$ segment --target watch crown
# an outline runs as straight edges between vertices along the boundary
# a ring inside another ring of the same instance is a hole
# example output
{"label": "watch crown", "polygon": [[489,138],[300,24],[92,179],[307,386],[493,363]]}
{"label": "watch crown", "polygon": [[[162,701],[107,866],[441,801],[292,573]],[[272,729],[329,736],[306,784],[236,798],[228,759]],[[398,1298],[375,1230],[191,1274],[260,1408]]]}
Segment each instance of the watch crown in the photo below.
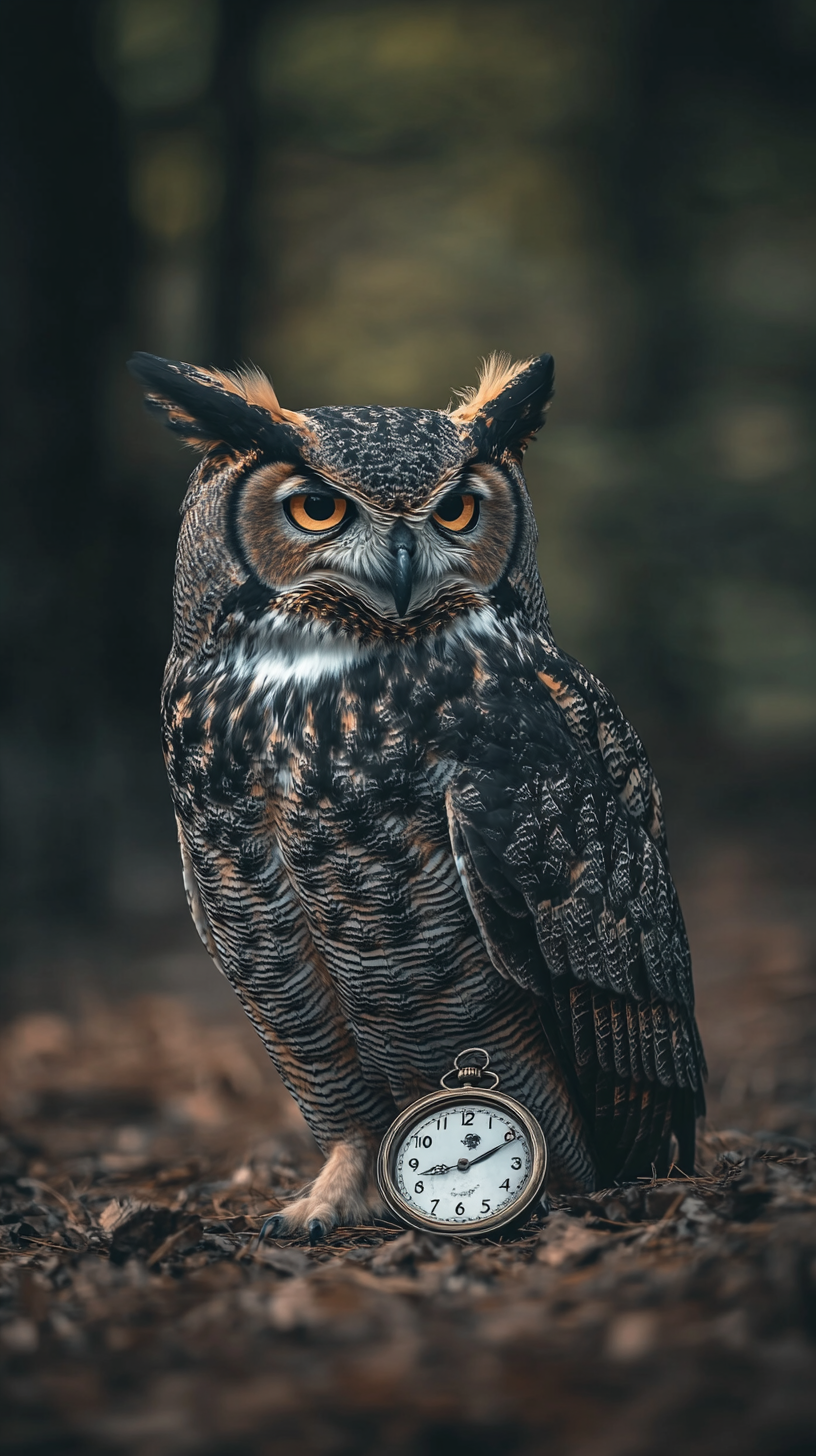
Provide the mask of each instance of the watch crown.
{"label": "watch crown", "polygon": [[[486,1076],[489,1080],[486,1084],[486,1090],[492,1090],[499,1084],[499,1076],[489,1068],[490,1058],[487,1052],[482,1048],[467,1048],[455,1057],[453,1066],[440,1080],[440,1085],[449,1090],[448,1079],[454,1075],[458,1083],[466,1086],[481,1085]],[[476,1064],[472,1059],[477,1055],[484,1059],[481,1065]],[[469,1059],[466,1064],[462,1065],[465,1058]]]}

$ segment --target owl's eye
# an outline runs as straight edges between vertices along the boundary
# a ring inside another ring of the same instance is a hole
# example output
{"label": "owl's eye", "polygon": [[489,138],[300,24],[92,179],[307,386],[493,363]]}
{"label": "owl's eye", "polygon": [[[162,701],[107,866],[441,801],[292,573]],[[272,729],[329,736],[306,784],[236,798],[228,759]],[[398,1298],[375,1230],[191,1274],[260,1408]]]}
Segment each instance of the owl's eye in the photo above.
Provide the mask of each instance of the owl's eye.
{"label": "owl's eye", "polygon": [[474,494],[454,492],[444,497],[440,502],[432,518],[435,523],[447,531],[462,533],[474,527],[479,518],[479,500]]}
{"label": "owl's eye", "polygon": [[337,527],[347,516],[349,504],[344,498],[325,494],[312,493],[293,496],[285,502],[285,509],[291,521],[302,530],[314,533],[322,533]]}

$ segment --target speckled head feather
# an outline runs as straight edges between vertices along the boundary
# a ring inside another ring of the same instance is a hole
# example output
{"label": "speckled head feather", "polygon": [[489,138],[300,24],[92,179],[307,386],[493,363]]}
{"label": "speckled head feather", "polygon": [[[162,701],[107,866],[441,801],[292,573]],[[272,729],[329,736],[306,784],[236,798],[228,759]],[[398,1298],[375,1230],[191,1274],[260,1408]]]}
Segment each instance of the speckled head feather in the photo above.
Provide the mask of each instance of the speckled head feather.
{"label": "speckled head feather", "polygon": [[401,511],[413,509],[423,501],[434,484],[446,473],[464,466],[471,452],[450,419],[442,412],[404,407],[322,407],[304,411],[314,431],[315,444],[305,452],[309,461],[339,483],[356,480],[386,509]]}

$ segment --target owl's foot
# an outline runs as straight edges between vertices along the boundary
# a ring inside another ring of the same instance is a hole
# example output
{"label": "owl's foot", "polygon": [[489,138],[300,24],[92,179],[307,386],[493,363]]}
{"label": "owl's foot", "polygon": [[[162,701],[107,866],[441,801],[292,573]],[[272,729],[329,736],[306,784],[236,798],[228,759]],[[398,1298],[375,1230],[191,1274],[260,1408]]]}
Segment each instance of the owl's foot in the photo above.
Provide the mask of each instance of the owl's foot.
{"label": "owl's foot", "polygon": [[369,1221],[383,1212],[383,1205],[371,1184],[371,1151],[356,1144],[339,1143],[332,1150],[323,1168],[307,1193],[264,1222],[259,1234],[259,1242],[266,1237],[301,1237],[307,1233],[311,1244],[321,1242],[329,1231],[339,1225],[353,1225]]}

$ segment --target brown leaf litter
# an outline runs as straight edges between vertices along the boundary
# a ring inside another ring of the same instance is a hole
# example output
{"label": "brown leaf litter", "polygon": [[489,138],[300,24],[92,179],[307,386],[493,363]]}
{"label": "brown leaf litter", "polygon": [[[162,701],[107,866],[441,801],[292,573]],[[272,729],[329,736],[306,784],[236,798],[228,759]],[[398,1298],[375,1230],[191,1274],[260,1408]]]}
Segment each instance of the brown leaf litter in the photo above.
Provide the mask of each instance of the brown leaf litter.
{"label": "brown leaf litter", "polygon": [[480,1456],[649,1456],[693,1451],[696,1456],[799,1456],[812,1449],[816,1411],[816,1155],[806,1140],[781,1134],[707,1133],[701,1140],[699,1177],[642,1182],[585,1197],[555,1198],[552,1213],[507,1241],[432,1238],[385,1223],[335,1230],[322,1246],[256,1239],[260,1223],[319,1168],[319,1153],[247,1030],[197,1021],[183,1003],[154,999],[125,1008],[97,1007],[75,1024],[54,1016],[24,1017],[6,1035],[0,1066],[3,1124],[0,1158],[0,1431],[3,1453],[248,1456],[390,1452]]}

